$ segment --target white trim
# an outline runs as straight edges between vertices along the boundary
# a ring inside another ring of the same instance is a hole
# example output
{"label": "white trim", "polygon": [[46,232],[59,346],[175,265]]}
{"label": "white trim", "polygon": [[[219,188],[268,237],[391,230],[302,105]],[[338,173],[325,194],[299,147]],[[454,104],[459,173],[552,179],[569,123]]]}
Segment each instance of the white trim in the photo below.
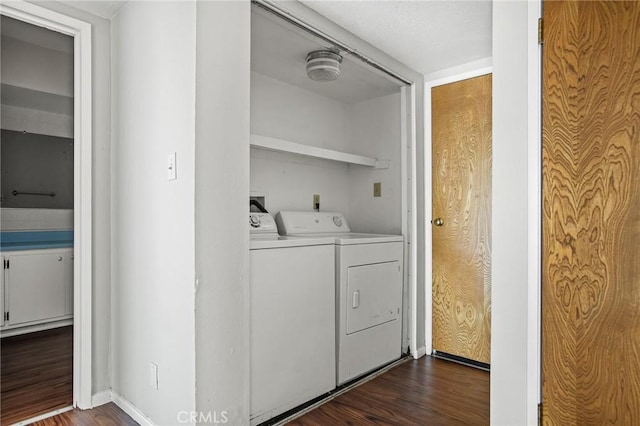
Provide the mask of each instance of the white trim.
{"label": "white trim", "polygon": [[418,348],[417,349],[413,355],[414,359],[418,359],[426,355],[427,354],[427,350],[426,346],[422,346]]}
{"label": "white trim", "polygon": [[90,24],[61,14],[24,1],[14,1],[0,4],[0,14],[74,37],[74,201],[74,293],[74,355],[73,378],[73,397],[74,405],[82,409],[91,408],[92,366],[92,332],[92,301],[91,297],[92,283],[92,97],[91,53],[92,31]]}
{"label": "white trim", "polygon": [[484,67],[458,74],[440,78],[430,81],[425,82],[424,104],[425,118],[425,133],[424,138],[425,144],[425,161],[424,165],[425,175],[425,214],[424,218],[425,236],[425,257],[424,261],[425,267],[425,346],[427,353],[431,353],[433,349],[432,344],[432,272],[432,227],[431,223],[432,207],[432,139],[431,100],[431,89],[435,87],[492,73],[492,67]]}
{"label": "white trim", "polygon": [[73,325],[73,316],[66,316],[62,319],[57,319],[50,322],[40,323],[29,325],[23,325],[23,324],[13,327],[5,325],[0,332],[2,338],[42,331]]}
{"label": "white trim", "polygon": [[410,245],[410,238],[408,237],[409,225],[409,209],[408,202],[409,188],[403,184],[407,181],[407,163],[410,152],[409,134],[410,134],[408,115],[409,108],[409,86],[401,86],[400,91],[400,145],[401,149],[400,156],[400,166],[402,195],[401,198],[401,229],[402,233],[405,237],[403,245],[403,295],[402,338],[401,349],[403,354],[408,345],[410,351],[413,346],[411,316],[414,311],[413,302],[411,298],[409,261]]}
{"label": "white trim", "polygon": [[112,401],[127,414],[141,426],[153,426],[153,421],[140,411],[140,410],[127,400],[116,392],[112,390]]}
{"label": "white trim", "polygon": [[73,410],[74,408],[73,406],[70,406],[59,409],[43,414],[12,424],[12,426],[20,426],[32,424],[41,421],[58,415]]}
{"label": "white trim", "polygon": [[[402,86],[401,91],[401,145],[403,149],[401,156],[401,179],[403,186],[401,205],[402,211],[402,233],[406,236],[404,246],[404,277],[403,282],[406,293],[406,302],[408,306],[406,318],[403,315],[403,340],[406,335],[409,345],[409,353],[416,359],[418,306],[417,294],[417,249],[418,245],[417,226],[417,194],[416,123],[416,95],[415,84]],[[405,341],[403,341],[403,353],[405,348]]]}
{"label": "white trim", "polygon": [[[442,85],[460,81],[492,73],[492,67],[490,66],[488,67],[484,67],[472,70],[462,73],[440,78],[435,80],[431,80],[425,83],[425,90],[429,89],[429,99],[431,95],[430,89]],[[429,115],[429,124],[431,123],[431,119]],[[429,103],[429,111],[431,111]]]}
{"label": "white trim", "polygon": [[113,401],[113,396],[111,390],[107,390],[94,394],[92,397],[92,408],[93,408],[109,403]]}
{"label": "white trim", "polygon": [[530,0],[528,4],[528,97],[529,101],[528,110],[528,256],[528,294],[527,337],[527,420],[529,424],[536,424],[538,420],[538,404],[541,400],[541,303],[542,233],[542,207],[541,203],[542,191],[542,130],[541,126],[542,88],[542,49],[538,42],[538,18],[542,16],[542,0]]}
{"label": "white trim", "polygon": [[451,76],[459,76],[469,72],[473,72],[480,69],[490,68],[492,65],[492,57],[488,57],[445,69],[440,70],[424,75],[425,82],[429,82],[447,78]]}

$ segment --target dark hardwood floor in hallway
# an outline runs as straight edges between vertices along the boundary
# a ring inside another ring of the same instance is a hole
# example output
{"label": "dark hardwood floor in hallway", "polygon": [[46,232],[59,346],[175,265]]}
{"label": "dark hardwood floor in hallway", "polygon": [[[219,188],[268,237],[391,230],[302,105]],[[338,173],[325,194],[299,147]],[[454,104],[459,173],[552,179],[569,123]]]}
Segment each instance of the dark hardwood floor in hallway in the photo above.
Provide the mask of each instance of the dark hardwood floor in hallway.
{"label": "dark hardwood floor in hallway", "polygon": [[73,326],[68,326],[50,330],[9,337],[1,339],[0,355],[1,359],[0,386],[0,403],[1,411],[0,424],[7,425],[72,405],[73,399]]}
{"label": "dark hardwood floor in hallway", "polygon": [[[367,382],[343,394],[310,412],[288,423],[291,426],[388,425],[406,426],[411,425],[461,425],[472,426],[489,424],[489,373],[487,372],[427,356],[417,360],[410,360]],[[133,425],[137,424],[118,407],[111,403],[89,410],[83,411],[75,410],[35,423],[36,426],[93,425]]]}
{"label": "dark hardwood floor in hallway", "polygon": [[420,359],[406,362],[313,410],[287,424],[290,426],[363,425],[489,425],[489,393],[490,373],[428,356]]}

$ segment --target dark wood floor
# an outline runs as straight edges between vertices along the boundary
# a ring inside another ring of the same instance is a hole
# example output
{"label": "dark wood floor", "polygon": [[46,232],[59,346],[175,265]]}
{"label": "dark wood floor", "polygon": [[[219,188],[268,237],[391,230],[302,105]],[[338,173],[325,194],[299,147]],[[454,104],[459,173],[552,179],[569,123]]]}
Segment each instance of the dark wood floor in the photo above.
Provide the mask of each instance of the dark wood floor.
{"label": "dark wood floor", "polygon": [[309,426],[346,425],[489,425],[489,373],[487,372],[427,356],[420,359],[406,362],[346,393],[289,423],[290,426],[301,425]]}
{"label": "dark wood floor", "polygon": [[[288,424],[292,426],[364,425],[489,425],[489,373],[476,369],[429,357],[424,357],[418,360],[410,360],[342,395]],[[138,424],[114,404],[110,403],[87,411],[74,410],[33,424],[40,426],[64,426],[68,425],[87,426],[92,425],[111,426],[122,425],[133,426]],[[2,424],[6,424],[4,418],[4,399]]]}
{"label": "dark wood floor", "polygon": [[73,330],[71,326],[1,339],[0,356],[1,360],[0,389],[0,403],[1,409],[0,424],[7,425],[61,408],[72,405],[73,401]]}
{"label": "dark wood floor", "polygon": [[136,422],[113,403],[109,403],[90,410],[74,410],[31,424],[37,426],[136,426],[139,424]]}

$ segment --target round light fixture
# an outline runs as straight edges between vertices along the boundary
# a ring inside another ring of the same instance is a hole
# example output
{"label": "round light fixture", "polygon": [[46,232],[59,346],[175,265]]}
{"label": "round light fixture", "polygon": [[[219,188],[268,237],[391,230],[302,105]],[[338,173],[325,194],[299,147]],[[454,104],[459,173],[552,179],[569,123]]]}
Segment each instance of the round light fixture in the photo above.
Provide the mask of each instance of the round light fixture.
{"label": "round light fixture", "polygon": [[312,80],[320,82],[324,82],[336,80],[340,74],[340,65],[342,61],[342,56],[332,51],[326,50],[317,50],[309,53],[306,58],[306,70],[308,77]]}

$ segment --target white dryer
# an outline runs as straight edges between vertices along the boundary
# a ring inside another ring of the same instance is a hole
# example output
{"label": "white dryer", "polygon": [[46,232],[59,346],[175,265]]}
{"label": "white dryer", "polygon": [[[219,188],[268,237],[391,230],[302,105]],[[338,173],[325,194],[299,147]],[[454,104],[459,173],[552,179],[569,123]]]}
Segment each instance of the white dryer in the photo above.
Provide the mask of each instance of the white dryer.
{"label": "white dryer", "polygon": [[327,212],[302,212],[282,211],[275,216],[279,231],[282,235],[304,237],[319,236],[332,237],[335,243],[336,295],[336,322],[337,368],[336,375],[338,386],[401,357],[402,347],[403,241],[402,235],[352,233],[343,214]]}

